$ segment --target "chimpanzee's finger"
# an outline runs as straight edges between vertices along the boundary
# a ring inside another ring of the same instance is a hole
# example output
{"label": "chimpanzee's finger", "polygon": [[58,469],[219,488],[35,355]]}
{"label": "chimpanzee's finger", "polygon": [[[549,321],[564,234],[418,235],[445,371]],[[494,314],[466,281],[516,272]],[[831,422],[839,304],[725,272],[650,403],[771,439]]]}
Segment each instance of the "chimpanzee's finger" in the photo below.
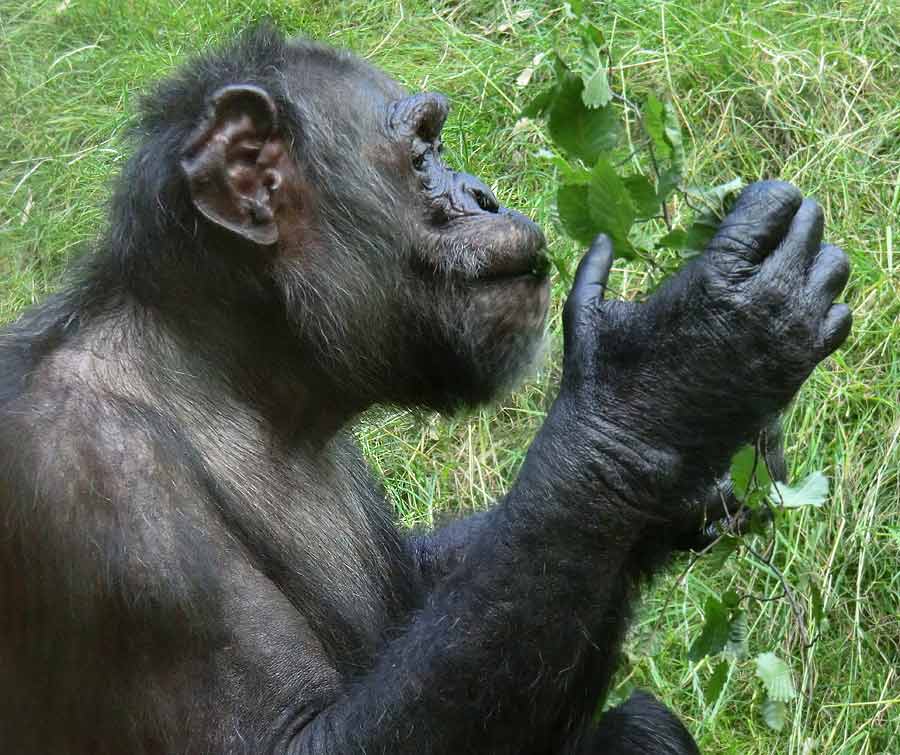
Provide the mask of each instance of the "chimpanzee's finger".
{"label": "chimpanzee's finger", "polygon": [[758,264],[776,248],[788,229],[792,219],[803,201],[801,192],[791,184],[780,181],[763,181],[749,185],[741,194],[731,211],[725,218],[708,246],[708,252],[726,257],[731,256],[745,263]]}
{"label": "chimpanzee's finger", "polygon": [[590,248],[580,262],[576,271],[572,288],[565,306],[567,315],[576,312],[589,302],[602,300],[613,261],[613,250],[611,241],[608,236],[601,234],[596,237]]}
{"label": "chimpanzee's finger", "polygon": [[848,257],[839,247],[832,245],[825,245],[820,250],[813,263],[808,282],[808,286],[812,292],[824,292],[829,298],[825,307],[826,311],[830,306],[832,301],[844,288],[849,278],[850,266]]}
{"label": "chimpanzee's finger", "polygon": [[829,355],[841,345],[849,335],[852,325],[852,311],[845,303],[832,305],[826,316],[822,326],[823,357]]}
{"label": "chimpanzee's finger", "polygon": [[824,226],[824,214],[820,205],[812,199],[805,199],[791,221],[788,232],[779,246],[766,262],[767,267],[776,275],[782,278],[789,276],[800,285],[810,268],[812,261],[821,248]]}

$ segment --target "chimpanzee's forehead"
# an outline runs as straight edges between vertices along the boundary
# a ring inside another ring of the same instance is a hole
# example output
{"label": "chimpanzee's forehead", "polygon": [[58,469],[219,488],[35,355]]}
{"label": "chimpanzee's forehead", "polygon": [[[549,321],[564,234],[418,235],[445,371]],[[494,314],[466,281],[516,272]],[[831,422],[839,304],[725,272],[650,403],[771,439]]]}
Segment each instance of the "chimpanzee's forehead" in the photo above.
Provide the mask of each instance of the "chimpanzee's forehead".
{"label": "chimpanzee's forehead", "polygon": [[292,46],[295,56],[291,63],[288,76],[293,93],[301,97],[327,97],[331,103],[338,104],[342,101],[354,109],[367,106],[379,108],[392,101],[405,97],[408,93],[403,86],[383,70],[350,52],[310,43],[306,40],[299,40]]}

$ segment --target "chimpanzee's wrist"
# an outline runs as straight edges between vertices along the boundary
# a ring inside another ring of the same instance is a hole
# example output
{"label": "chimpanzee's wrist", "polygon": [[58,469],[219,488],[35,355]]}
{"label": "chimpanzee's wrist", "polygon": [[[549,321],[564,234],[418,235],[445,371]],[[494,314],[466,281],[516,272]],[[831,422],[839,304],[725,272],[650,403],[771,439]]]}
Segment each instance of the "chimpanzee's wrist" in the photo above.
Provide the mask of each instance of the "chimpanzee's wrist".
{"label": "chimpanzee's wrist", "polygon": [[612,417],[603,416],[595,407],[590,411],[578,397],[563,392],[554,403],[540,432],[532,445],[520,474],[520,482],[528,485],[544,496],[558,498],[570,507],[584,505],[595,509],[599,506],[609,505],[655,516],[661,502],[680,477],[680,458],[672,447],[649,441],[646,436]]}

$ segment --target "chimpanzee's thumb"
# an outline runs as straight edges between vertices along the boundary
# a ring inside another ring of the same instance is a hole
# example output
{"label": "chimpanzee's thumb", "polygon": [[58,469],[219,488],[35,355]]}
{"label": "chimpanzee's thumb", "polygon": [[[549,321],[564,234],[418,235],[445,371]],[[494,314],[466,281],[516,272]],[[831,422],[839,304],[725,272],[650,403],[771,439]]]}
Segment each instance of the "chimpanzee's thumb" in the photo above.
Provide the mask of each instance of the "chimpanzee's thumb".
{"label": "chimpanzee's thumb", "polygon": [[576,271],[572,288],[566,301],[563,312],[564,348],[566,368],[563,373],[580,373],[581,368],[577,363],[587,358],[583,351],[584,344],[580,341],[587,336],[582,332],[591,320],[598,312],[598,306],[603,299],[613,259],[613,250],[611,241],[608,236],[601,234],[596,237],[590,248],[580,262]]}
{"label": "chimpanzee's thumb", "polygon": [[579,311],[586,305],[603,299],[613,259],[613,248],[610,238],[604,234],[600,234],[594,240],[590,248],[580,262],[576,271],[572,288],[566,303],[566,309],[573,313]]}

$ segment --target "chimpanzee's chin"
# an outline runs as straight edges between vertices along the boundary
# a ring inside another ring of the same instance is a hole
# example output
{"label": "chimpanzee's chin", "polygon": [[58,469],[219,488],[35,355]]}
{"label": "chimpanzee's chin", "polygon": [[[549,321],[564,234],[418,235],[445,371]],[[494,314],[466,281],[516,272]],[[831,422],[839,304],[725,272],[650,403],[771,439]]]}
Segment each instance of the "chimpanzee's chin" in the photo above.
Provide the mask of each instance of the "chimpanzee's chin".
{"label": "chimpanzee's chin", "polygon": [[531,276],[518,276],[509,279],[478,285],[471,295],[470,307],[464,326],[458,331],[460,347],[457,357],[461,367],[467,374],[467,379],[459,383],[462,402],[469,404],[485,403],[514,388],[534,367],[543,352],[546,316],[550,297],[550,289],[548,279]]}

